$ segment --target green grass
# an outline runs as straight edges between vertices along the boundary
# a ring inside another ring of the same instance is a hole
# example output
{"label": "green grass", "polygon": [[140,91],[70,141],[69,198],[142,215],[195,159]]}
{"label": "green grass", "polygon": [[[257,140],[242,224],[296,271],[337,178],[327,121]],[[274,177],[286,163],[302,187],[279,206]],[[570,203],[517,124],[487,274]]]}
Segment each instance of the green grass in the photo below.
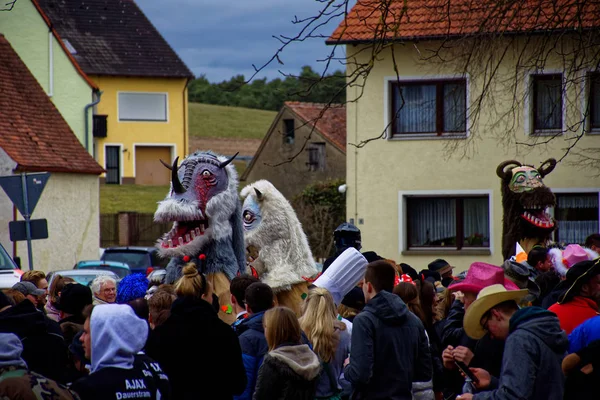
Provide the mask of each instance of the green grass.
{"label": "green grass", "polygon": [[157,206],[157,202],[164,199],[169,190],[169,186],[153,186],[125,184],[126,185],[110,185],[102,184],[100,187],[100,213],[104,214],[109,213],[117,213],[121,211],[133,211],[141,213],[155,213]]}
{"label": "green grass", "polygon": [[190,137],[235,138],[262,139],[267,131],[277,113],[278,112],[262,110],[195,103],[189,103],[189,131]]}

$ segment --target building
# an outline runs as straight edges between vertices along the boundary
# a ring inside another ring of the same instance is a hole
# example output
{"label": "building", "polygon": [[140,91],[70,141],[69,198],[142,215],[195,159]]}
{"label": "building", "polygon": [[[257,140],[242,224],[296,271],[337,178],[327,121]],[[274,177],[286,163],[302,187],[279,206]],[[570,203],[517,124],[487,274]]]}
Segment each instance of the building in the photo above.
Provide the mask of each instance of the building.
{"label": "building", "polygon": [[489,1],[436,0],[403,2],[358,2],[328,40],[328,44],[346,47],[347,75],[358,80],[347,91],[347,142],[367,144],[347,156],[347,215],[362,231],[363,248],[422,269],[434,258],[443,258],[463,270],[476,260],[498,264],[502,262],[501,242],[502,210],[500,180],[494,171],[503,160],[515,159],[537,166],[552,156],[561,162],[543,181],[556,193],[558,205],[553,212],[559,226],[554,239],[560,242],[579,242],[589,234],[600,231],[598,214],[600,186],[597,170],[584,170],[581,154],[600,147],[600,85],[597,62],[591,54],[597,54],[600,4],[586,2],[582,11],[577,1],[565,0],[557,10],[555,2],[547,0],[502,3]]}
{"label": "building", "polygon": [[74,1],[34,0],[81,69],[100,89],[95,95],[93,141],[92,145],[94,157],[107,170],[101,181],[114,184],[127,183],[169,185],[169,171],[160,164],[159,159],[169,162],[178,156],[183,159],[188,147],[187,84],[193,77],[192,73],[133,1],[107,0],[80,0]]}
{"label": "building", "polygon": [[[0,176],[28,172],[50,171],[51,176],[33,214],[34,219],[46,218],[48,222],[49,239],[33,241],[33,259],[35,269],[46,271],[71,268],[80,259],[98,259],[99,237],[99,175],[104,171],[83,147],[44,90],[4,36],[0,35],[0,132]],[[11,246],[8,229],[9,221],[21,218],[2,189],[0,193],[0,242],[14,256],[19,256],[25,269],[28,263],[26,242],[16,242]]]}
{"label": "building", "polygon": [[344,179],[346,168],[346,111],[344,106],[309,103],[295,102],[290,101],[285,103],[268,130],[250,164],[241,177],[241,182],[251,183],[260,179],[265,179],[273,183],[289,201],[309,184],[330,179]]}

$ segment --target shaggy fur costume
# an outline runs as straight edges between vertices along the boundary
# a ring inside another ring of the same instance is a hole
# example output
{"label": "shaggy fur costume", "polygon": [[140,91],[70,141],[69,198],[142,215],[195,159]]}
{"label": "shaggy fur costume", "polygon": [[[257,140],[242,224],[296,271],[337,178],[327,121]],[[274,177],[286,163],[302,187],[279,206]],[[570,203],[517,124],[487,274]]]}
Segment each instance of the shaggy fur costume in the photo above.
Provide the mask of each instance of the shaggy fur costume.
{"label": "shaggy fur costume", "polygon": [[[502,180],[501,185],[503,208],[503,225],[502,242],[503,256],[505,260],[515,254],[515,244],[519,243],[527,254],[535,244],[545,245],[555,227],[555,221],[545,213],[546,208],[555,206],[556,200],[550,189],[543,184],[542,179],[552,171],[556,165],[556,160],[548,158],[538,169],[524,165],[517,161],[512,160],[501,163],[497,168],[497,174]],[[517,174],[522,175],[521,180],[512,180]]]}
{"label": "shaggy fur costume", "polygon": [[243,207],[243,221],[245,242],[250,264],[256,271],[260,280],[269,285],[277,295],[279,304],[287,306],[297,311],[302,300],[301,295],[306,292],[307,286],[305,278],[311,277],[318,272],[305,234],[293,208],[281,193],[269,182],[264,179],[247,186],[241,191],[241,195],[244,200]]}

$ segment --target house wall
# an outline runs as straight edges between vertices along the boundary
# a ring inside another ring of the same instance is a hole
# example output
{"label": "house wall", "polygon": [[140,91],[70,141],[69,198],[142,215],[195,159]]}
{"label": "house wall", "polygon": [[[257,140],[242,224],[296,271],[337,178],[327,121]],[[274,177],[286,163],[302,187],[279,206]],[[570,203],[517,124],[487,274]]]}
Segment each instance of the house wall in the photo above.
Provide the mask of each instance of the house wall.
{"label": "house wall", "polygon": [[[11,12],[0,12],[0,31],[6,38],[48,95],[79,140],[85,147],[85,124],[84,107],[92,101],[92,89],[78,72],[73,64],[56,39],[51,33],[47,25],[30,0],[16,2]],[[91,112],[88,118],[90,123],[88,152],[92,152]],[[52,51],[50,51],[50,40],[52,44]]]}
{"label": "house wall", "polygon": [[[295,114],[285,107],[278,115],[271,128],[270,135],[263,149],[256,154],[254,164],[244,183],[248,184],[264,178],[269,181],[289,200],[299,193],[309,184],[330,179],[344,179],[346,166],[345,154],[332,144],[328,142],[318,133],[301,120],[295,118]],[[326,167],[324,171],[309,171],[308,164],[308,152],[301,149],[307,138],[312,132],[310,142],[326,142],[325,148],[326,158]],[[295,119],[295,139],[293,145],[283,144],[284,119]],[[293,161],[275,167],[271,166],[284,161],[298,153],[301,152]]]}
{"label": "house wall", "polygon": [[[41,270],[47,272],[52,270],[71,269],[76,262],[80,260],[99,259],[99,180],[97,175],[79,174],[52,173],[33,213],[32,218],[36,219],[47,218],[49,238],[32,241],[34,269]],[[13,253],[13,244],[9,239],[8,223],[13,220],[13,204],[3,190],[0,190],[0,241],[12,257]],[[18,242],[16,256],[21,257],[21,265],[24,270],[28,269],[28,261],[27,242]],[[0,148],[0,170],[11,169],[9,164],[14,163]],[[18,219],[22,221],[22,216],[18,213]]]}
{"label": "house wall", "polygon": [[[187,137],[188,133],[187,118],[187,96],[186,79],[136,78],[95,76],[91,78],[98,84],[102,93],[101,102],[96,106],[95,114],[108,115],[107,122],[107,138],[94,138],[95,148],[95,158],[101,166],[105,167],[104,145],[122,145],[121,159],[122,183],[135,183],[135,146],[146,145],[158,145],[169,146],[173,149],[170,160],[163,160],[168,163],[178,156],[183,159],[187,151]],[[118,92],[141,92],[168,93],[168,121],[119,121],[118,116]]]}
{"label": "house wall", "polygon": [[[518,49],[513,49],[500,65],[497,78],[491,88],[493,101],[485,103],[478,121],[469,120],[471,126],[468,139],[449,139],[439,138],[404,140],[374,140],[364,147],[347,153],[347,218],[353,219],[362,232],[363,250],[373,250],[385,257],[408,263],[418,270],[425,268],[434,258],[443,258],[457,267],[457,271],[464,270],[474,261],[483,261],[498,264],[502,262],[501,245],[502,213],[500,181],[495,172],[499,163],[505,160],[514,159],[538,166],[549,157],[560,158],[575,132],[569,132],[546,145],[531,146],[515,145],[516,141],[532,143],[537,139],[525,135],[525,126],[527,119],[526,104],[518,104],[519,109],[501,124],[496,124],[498,117],[511,108],[512,91],[499,82],[511,75]],[[400,196],[403,191],[422,191],[440,193],[460,191],[491,192],[491,248],[489,253],[446,250],[425,252],[407,251],[403,248],[406,241]],[[354,143],[379,136],[386,128],[389,100],[386,96],[388,80],[396,78],[392,62],[391,52],[388,48],[379,55],[360,95],[361,84],[352,85],[347,92],[347,142]],[[420,57],[426,57],[439,43],[420,42],[394,47],[400,80],[423,77],[456,76],[450,57],[439,63],[421,61]],[[591,172],[562,161],[544,180],[545,184],[556,191],[572,188],[591,188],[593,192],[600,190],[600,179]],[[576,88],[570,86],[567,90],[566,99],[570,106],[566,116],[568,122],[579,121],[582,101],[576,98]],[[346,50],[349,58],[358,63],[368,63],[371,51],[361,51],[362,47],[349,45]],[[580,148],[600,147],[600,135],[586,135],[579,143]],[[475,88],[481,89],[483,82],[480,76],[470,76],[467,90],[472,95]],[[551,56],[546,69],[561,68],[556,55]],[[517,94],[524,95],[527,86],[522,79],[517,85]],[[579,130],[582,125],[573,125]],[[351,101],[361,96],[357,102]]]}

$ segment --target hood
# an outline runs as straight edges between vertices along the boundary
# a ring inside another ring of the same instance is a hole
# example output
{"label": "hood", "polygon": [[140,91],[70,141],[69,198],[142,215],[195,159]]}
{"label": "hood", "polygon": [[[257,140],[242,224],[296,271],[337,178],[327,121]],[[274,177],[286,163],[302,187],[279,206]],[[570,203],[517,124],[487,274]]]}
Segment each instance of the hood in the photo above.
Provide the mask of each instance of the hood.
{"label": "hood", "polygon": [[143,349],[148,335],[148,326],[146,322],[136,316],[132,308],[127,305],[110,304],[97,306],[93,310],[90,323],[91,335],[91,374],[105,367],[113,367],[127,369],[132,368],[135,354]]}
{"label": "hood", "polygon": [[268,353],[273,358],[289,366],[292,370],[303,378],[310,381],[316,378],[320,372],[320,363],[318,358],[314,352],[305,344],[300,345],[296,345],[282,346]]}
{"label": "hood", "polygon": [[27,368],[25,361],[21,358],[21,354],[23,350],[22,344],[19,338],[15,334],[9,333],[0,333],[0,368],[5,368],[11,366],[15,366],[20,367]]}
{"label": "hood", "polygon": [[561,353],[567,350],[568,346],[568,339],[565,333],[560,327],[558,318],[555,314],[540,307],[527,307],[519,310],[512,316],[509,323],[511,333],[518,329],[528,331],[539,338],[555,352]]}
{"label": "hood", "polygon": [[17,305],[11,307],[0,313],[0,332],[6,332],[13,333],[20,337],[33,334],[42,334],[47,331],[45,317],[30,301],[26,299]]}
{"label": "hood", "polygon": [[238,335],[244,332],[249,329],[257,331],[264,334],[263,317],[265,312],[261,312],[252,315],[245,319],[237,326],[236,330]]}
{"label": "hood", "polygon": [[374,315],[386,325],[400,325],[404,322],[409,311],[406,305],[399,296],[393,294],[386,291],[381,291],[367,303],[363,311],[365,312],[369,312]]}

